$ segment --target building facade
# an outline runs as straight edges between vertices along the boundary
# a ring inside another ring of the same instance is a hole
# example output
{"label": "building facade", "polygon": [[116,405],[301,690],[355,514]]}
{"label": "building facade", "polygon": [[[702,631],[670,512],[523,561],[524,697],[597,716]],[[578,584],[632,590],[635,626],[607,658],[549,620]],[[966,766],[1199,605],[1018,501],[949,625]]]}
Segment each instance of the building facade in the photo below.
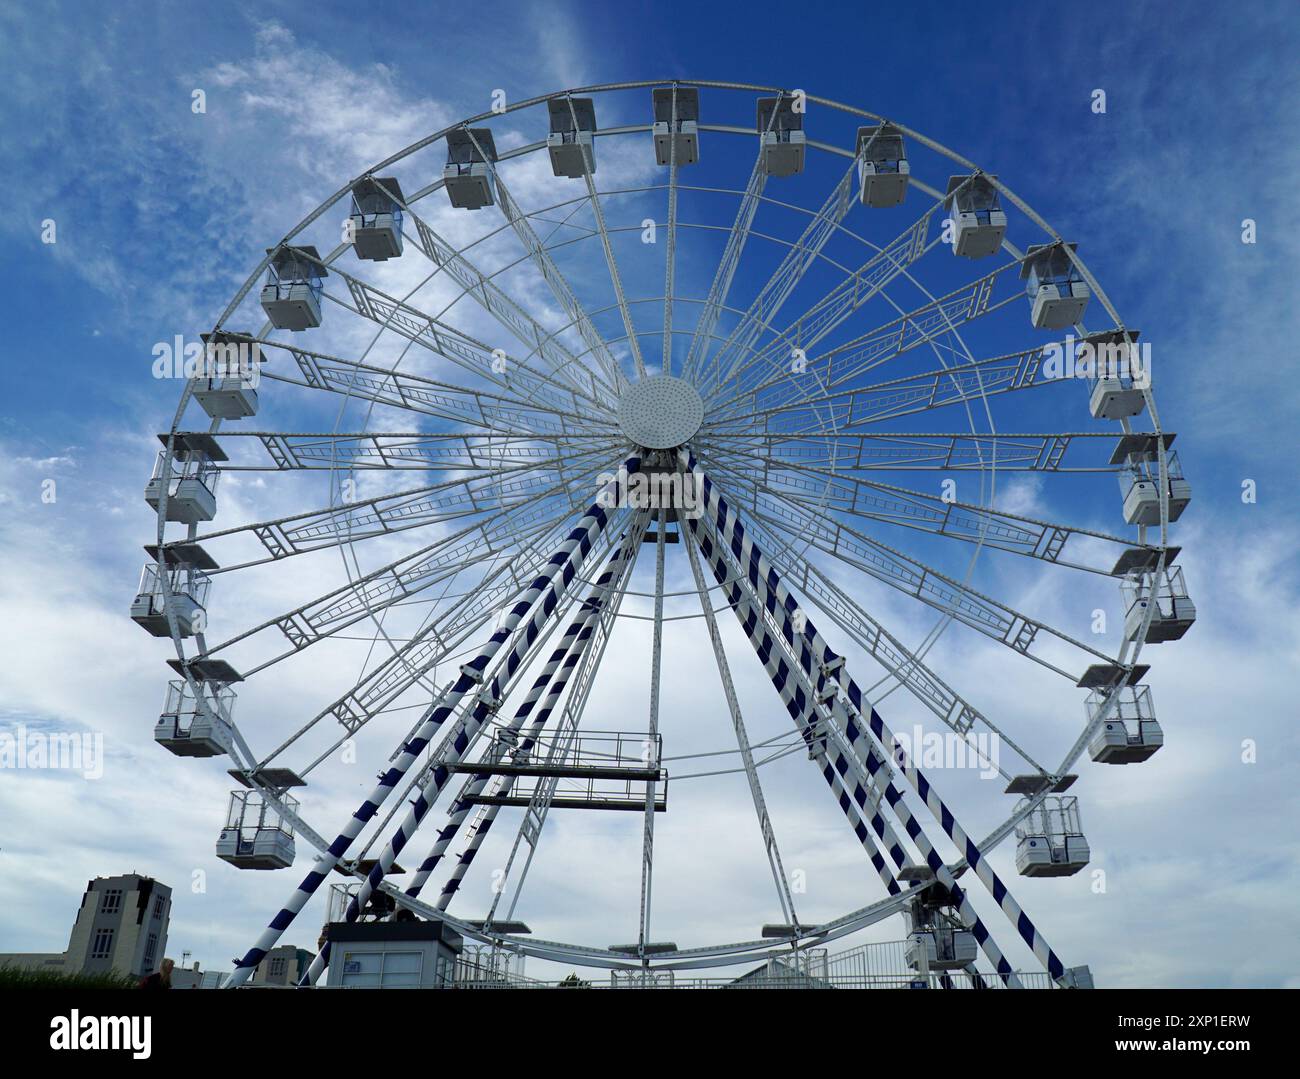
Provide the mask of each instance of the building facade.
{"label": "building facade", "polygon": [[0,966],[71,974],[84,973],[115,973],[139,979],[159,969],[164,954],[171,910],[171,889],[149,877],[132,873],[113,877],[98,877],[88,882],[65,953],[20,953],[0,955]]}

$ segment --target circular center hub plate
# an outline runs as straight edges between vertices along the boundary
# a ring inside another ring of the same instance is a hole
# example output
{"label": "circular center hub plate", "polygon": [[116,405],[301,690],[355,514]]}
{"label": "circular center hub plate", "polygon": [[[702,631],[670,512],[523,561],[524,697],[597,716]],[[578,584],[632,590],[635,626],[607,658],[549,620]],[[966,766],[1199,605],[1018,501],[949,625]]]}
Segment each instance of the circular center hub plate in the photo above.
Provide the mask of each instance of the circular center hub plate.
{"label": "circular center hub plate", "polygon": [[619,425],[626,437],[636,445],[650,449],[666,449],[680,446],[692,438],[698,431],[703,420],[704,408],[700,395],[690,383],[673,376],[661,375],[643,379],[633,384],[623,393],[619,403]]}

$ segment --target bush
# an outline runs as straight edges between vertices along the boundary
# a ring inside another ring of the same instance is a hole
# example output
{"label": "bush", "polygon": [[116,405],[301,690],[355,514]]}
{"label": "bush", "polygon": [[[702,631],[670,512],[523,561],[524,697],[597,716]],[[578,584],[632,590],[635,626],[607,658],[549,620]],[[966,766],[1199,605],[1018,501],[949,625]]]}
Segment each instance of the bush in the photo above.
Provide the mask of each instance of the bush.
{"label": "bush", "polygon": [[104,973],[92,973],[34,970],[30,970],[6,966],[0,968],[0,990],[75,989],[130,989],[138,986],[138,979],[114,972]]}

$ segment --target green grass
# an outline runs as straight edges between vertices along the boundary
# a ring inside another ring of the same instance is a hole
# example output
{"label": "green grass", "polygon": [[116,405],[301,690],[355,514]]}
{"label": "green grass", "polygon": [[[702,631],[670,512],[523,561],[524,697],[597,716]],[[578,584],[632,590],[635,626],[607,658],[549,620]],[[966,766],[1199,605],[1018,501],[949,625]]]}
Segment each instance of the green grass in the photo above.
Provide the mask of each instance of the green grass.
{"label": "green grass", "polygon": [[139,981],[132,977],[116,973],[91,974],[56,971],[28,970],[0,966],[0,990],[73,989],[127,989],[136,987]]}

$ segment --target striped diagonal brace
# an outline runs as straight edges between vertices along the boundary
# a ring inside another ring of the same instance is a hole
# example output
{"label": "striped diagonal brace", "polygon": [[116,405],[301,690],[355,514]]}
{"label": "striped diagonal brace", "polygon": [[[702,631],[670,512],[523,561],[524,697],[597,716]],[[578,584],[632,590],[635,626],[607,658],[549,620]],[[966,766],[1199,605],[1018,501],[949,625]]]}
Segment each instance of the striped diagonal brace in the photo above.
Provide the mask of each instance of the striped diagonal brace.
{"label": "striped diagonal brace", "polygon": [[[776,570],[746,534],[743,526],[688,450],[682,450],[679,456],[698,484],[713,525],[745,571],[750,584],[758,591],[770,616],[778,621],[789,642],[798,638],[809,662],[806,670],[825,672],[843,688],[858,720],[868,711],[867,726],[879,745],[893,748],[897,765],[1017,931],[1054,980],[1062,979],[1065,967],[931,785],[897,741],[847,671],[846,666],[805,615],[802,633],[795,631],[791,619],[800,606],[782,583]],[[887,797],[910,834],[922,834],[895,787]],[[926,854],[927,863],[950,891],[957,886],[942,879],[951,875],[933,847]],[[856,742],[864,733],[854,716],[847,716],[844,733]],[[873,753],[873,774],[884,766],[886,776],[890,773],[880,753]]]}
{"label": "striped diagonal brace", "polygon": [[[580,608],[505,729],[513,734],[520,731],[526,721],[536,713],[532,725],[519,746],[519,752],[529,751],[548,719],[567,683],[569,673],[586,646],[612,584],[631,563],[634,550],[633,533],[639,541],[640,530],[634,528],[620,547],[614,552]],[[407,895],[417,898],[473,808],[474,802],[457,800],[451,808],[448,821],[406,890]],[[467,849],[461,856],[457,868],[460,878],[488,832],[499,806],[485,806],[486,813]],[[493,777],[485,774],[473,776],[466,789],[468,796],[480,795]],[[437,904],[444,910],[450,894],[445,889]],[[507,776],[501,794],[507,794],[514,781]]]}
{"label": "striped diagonal brace", "polygon": [[[936,875],[952,894],[955,907],[1004,982],[1019,987],[1019,978],[965,895],[958,887],[892,784],[884,781],[887,774],[869,768],[864,776],[862,763],[841,752],[828,738],[823,754],[829,766],[822,770],[839,803],[882,876],[893,879],[878,852],[867,846],[869,838],[862,824],[854,820],[853,805],[869,819],[897,867],[905,865],[908,857],[880,812],[880,800],[887,800],[930,865],[939,864]],[[820,695],[809,683],[810,671],[801,667],[791,652],[792,641],[775,638],[768,633],[755,602],[746,596],[739,575],[730,571],[721,545],[707,527],[713,522],[689,521],[707,561],[734,609],[759,658],[788,711],[805,730],[805,739],[813,739],[813,730],[802,717],[812,711]],[[855,752],[862,753],[861,741],[850,741]],[[852,777],[851,799],[846,792],[847,778]],[[889,894],[898,894],[899,886],[895,883]],[[810,656],[805,652],[801,660],[806,666]],[[874,798],[868,791],[869,785],[877,790]]]}
{"label": "striped diagonal brace", "polygon": [[[470,691],[483,682],[485,670],[525,617],[533,611],[528,627],[534,629],[529,643],[559,601],[553,583],[558,576],[566,588],[608,519],[608,507],[616,504],[617,493],[625,489],[627,475],[639,471],[640,459],[633,455],[624,462],[618,472],[604,487],[534,581],[505,616],[500,626],[472,660],[462,666],[459,678],[433,707],[372,791],[269,924],[256,943],[237,963],[227,986],[234,989],[243,984],[351,846],[366,823],[372,819],[428,745],[437,730]],[[390,855],[387,865],[377,864],[367,880],[367,899],[396,856]],[[428,807],[422,796],[415,805],[421,806]],[[328,954],[328,942],[322,949],[322,956]]]}

